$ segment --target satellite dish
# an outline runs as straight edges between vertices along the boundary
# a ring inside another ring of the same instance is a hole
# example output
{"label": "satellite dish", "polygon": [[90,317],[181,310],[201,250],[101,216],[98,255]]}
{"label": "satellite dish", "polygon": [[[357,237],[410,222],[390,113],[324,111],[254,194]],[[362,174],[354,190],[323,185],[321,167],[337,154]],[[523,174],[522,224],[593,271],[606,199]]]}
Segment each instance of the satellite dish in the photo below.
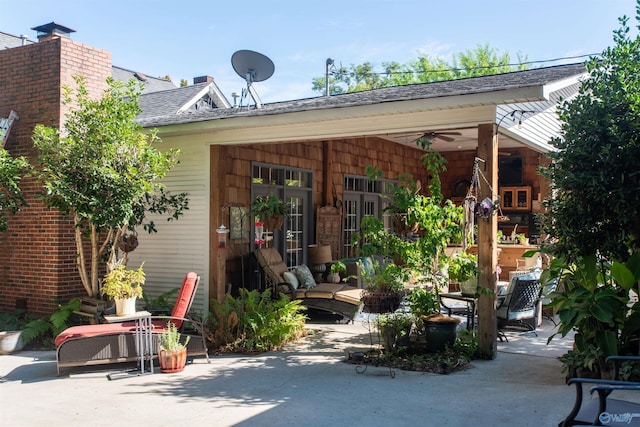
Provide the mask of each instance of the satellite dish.
{"label": "satellite dish", "polygon": [[258,108],[262,107],[258,97],[252,90],[252,83],[264,81],[268,79],[273,75],[275,68],[273,62],[266,56],[257,52],[249,50],[239,50],[234,53],[231,58],[231,62],[234,70],[238,75],[246,80],[247,84],[247,90],[252,97]]}

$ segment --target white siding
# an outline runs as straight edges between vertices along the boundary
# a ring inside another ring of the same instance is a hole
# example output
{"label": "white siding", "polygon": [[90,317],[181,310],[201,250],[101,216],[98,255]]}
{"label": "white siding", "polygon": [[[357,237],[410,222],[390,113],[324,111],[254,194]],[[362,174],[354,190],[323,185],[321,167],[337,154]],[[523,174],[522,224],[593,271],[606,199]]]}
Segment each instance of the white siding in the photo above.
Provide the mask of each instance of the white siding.
{"label": "white siding", "polygon": [[209,147],[202,143],[190,144],[187,137],[172,138],[166,137],[157,147],[162,150],[174,147],[180,147],[181,151],[179,162],[162,181],[169,192],[175,194],[186,191],[189,195],[189,208],[179,220],[169,222],[162,216],[153,217],[158,232],[150,235],[142,229],[138,230],[139,247],[129,255],[129,267],[134,268],[144,261],[144,269],[147,275],[145,290],[152,297],[180,286],[186,273],[192,271],[198,273],[201,278],[192,310],[205,314],[208,310],[209,263],[208,259],[209,237],[209,178]]}

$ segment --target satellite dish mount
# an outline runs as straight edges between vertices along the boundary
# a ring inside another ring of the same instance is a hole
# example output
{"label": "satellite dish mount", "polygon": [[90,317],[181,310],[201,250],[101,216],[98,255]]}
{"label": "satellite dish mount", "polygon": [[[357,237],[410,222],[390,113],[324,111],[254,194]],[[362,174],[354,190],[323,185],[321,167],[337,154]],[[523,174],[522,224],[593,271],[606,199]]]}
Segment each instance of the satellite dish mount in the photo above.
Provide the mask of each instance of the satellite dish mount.
{"label": "satellite dish mount", "polygon": [[266,80],[273,75],[275,68],[273,62],[266,56],[250,50],[240,50],[233,53],[231,60],[234,70],[240,77],[244,78],[247,84],[246,92],[250,94],[257,108],[261,108],[262,104],[259,97],[255,92],[253,88],[253,83]]}

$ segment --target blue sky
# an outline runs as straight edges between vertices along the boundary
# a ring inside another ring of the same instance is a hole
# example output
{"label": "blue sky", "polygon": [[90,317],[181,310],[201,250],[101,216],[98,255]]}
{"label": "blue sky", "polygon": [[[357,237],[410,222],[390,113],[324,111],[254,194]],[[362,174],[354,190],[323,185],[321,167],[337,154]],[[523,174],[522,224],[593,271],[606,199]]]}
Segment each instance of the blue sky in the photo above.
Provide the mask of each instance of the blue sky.
{"label": "blue sky", "polygon": [[[326,58],[332,58],[345,66],[369,61],[379,66],[384,61],[406,62],[421,53],[449,60],[452,54],[486,43],[502,52],[509,52],[515,61],[518,52],[535,61],[599,53],[612,44],[612,32],[619,27],[618,18],[626,14],[635,28],[635,0],[459,0],[454,2],[426,0],[325,0],[316,2],[280,0],[253,1],[189,0],[181,2],[160,0],[0,0],[0,31],[16,35],[25,34],[35,41],[35,33],[31,27],[55,21],[77,30],[72,36],[74,40],[110,51],[115,65],[156,76],[169,75],[177,85],[184,78],[191,84],[194,76],[211,75],[230,101],[232,92],[240,92],[246,83],[233,71],[230,59],[235,50],[248,49],[267,55],[275,63],[275,73],[269,80],[253,85],[264,103],[317,96],[311,89],[312,78],[324,75]],[[545,65],[556,65],[562,62],[549,62]],[[564,62],[579,62],[581,58]]]}

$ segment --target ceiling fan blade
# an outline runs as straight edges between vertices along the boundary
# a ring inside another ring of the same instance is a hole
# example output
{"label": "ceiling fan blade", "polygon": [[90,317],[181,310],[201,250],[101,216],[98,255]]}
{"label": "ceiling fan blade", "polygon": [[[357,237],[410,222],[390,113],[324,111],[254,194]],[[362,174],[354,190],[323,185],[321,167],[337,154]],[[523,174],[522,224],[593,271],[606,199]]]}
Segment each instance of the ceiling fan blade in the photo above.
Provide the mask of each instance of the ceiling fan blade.
{"label": "ceiling fan blade", "polygon": [[446,131],[444,132],[434,132],[434,134],[439,135],[455,135],[459,136],[462,135],[461,132],[454,131],[450,132],[446,132]]}
{"label": "ceiling fan blade", "polygon": [[455,140],[454,138],[440,134],[435,134],[435,136],[433,137],[441,139],[447,142],[451,142]]}

